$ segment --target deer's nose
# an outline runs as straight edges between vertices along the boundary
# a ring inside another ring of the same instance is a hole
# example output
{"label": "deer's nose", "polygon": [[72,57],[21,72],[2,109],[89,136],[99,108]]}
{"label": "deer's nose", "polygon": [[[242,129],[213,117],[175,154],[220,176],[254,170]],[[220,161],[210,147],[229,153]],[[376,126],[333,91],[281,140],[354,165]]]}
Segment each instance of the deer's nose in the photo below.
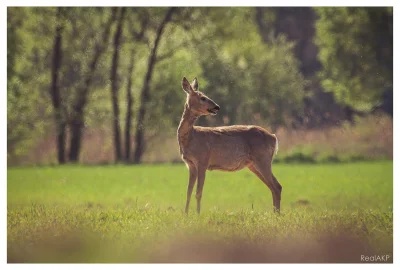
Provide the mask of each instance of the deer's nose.
{"label": "deer's nose", "polygon": [[219,110],[220,108],[219,104],[218,106],[217,104],[214,109]]}

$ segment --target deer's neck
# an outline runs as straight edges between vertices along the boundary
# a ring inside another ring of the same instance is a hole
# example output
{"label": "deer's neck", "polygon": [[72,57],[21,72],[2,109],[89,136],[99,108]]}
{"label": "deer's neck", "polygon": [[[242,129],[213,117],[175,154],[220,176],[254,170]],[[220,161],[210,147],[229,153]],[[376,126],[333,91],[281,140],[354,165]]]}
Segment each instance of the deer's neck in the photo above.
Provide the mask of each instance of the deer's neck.
{"label": "deer's neck", "polygon": [[178,139],[181,155],[184,151],[184,148],[187,147],[192,135],[194,123],[198,117],[191,112],[187,104],[185,104],[184,112],[183,113],[178,129]]}

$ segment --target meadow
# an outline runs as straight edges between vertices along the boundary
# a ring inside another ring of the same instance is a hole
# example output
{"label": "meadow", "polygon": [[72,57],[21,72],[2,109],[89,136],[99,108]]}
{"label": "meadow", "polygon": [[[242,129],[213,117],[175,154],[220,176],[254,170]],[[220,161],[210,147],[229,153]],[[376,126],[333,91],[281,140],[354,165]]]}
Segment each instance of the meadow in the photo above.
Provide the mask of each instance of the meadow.
{"label": "meadow", "polygon": [[363,162],[326,164],[273,164],[273,171],[283,187],[280,216],[272,212],[272,196],[267,187],[248,170],[232,173],[213,171],[207,173],[202,202],[202,212],[198,216],[195,210],[196,200],[193,196],[188,217],[183,213],[189,172],[183,164],[149,165],[130,166],[122,165],[93,166],[85,165],[21,167],[7,168],[7,240],[8,262],[223,262],[361,262],[360,256],[389,255],[389,261],[393,261],[393,161]]}

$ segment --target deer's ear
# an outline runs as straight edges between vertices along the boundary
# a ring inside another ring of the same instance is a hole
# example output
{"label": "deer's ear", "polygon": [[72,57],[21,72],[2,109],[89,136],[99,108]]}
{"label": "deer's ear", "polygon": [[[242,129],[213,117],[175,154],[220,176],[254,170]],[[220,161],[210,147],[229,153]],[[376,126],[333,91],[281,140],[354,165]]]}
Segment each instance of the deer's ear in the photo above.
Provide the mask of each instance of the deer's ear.
{"label": "deer's ear", "polygon": [[192,87],[194,91],[198,91],[198,81],[196,77],[195,77],[192,83],[191,84]]}
{"label": "deer's ear", "polygon": [[186,78],[187,77],[183,77],[182,84],[182,86],[183,90],[189,94],[191,94],[193,91],[192,87],[189,82]]}

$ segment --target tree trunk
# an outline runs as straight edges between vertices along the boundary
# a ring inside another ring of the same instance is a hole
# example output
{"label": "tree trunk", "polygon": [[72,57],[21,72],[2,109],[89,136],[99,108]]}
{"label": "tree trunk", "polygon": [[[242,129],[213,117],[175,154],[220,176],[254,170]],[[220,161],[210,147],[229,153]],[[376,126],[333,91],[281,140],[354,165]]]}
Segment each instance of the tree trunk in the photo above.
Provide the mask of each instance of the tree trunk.
{"label": "tree trunk", "polygon": [[127,95],[127,111],[126,115],[125,136],[125,161],[128,163],[130,159],[131,149],[131,131],[132,119],[132,115],[133,97],[131,92],[132,84],[132,77],[134,66],[134,56],[135,52],[134,48],[131,49],[130,64],[128,68],[128,74]]}
{"label": "tree trunk", "polygon": [[112,24],[115,20],[117,8],[112,8],[112,14],[106,24],[102,37],[95,46],[92,60],[89,65],[88,71],[84,76],[84,81],[83,86],[78,89],[78,93],[73,106],[73,110],[70,123],[71,135],[69,155],[69,160],[73,162],[78,162],[81,145],[81,141],[83,132],[84,122],[84,109],[87,103],[88,95],[89,91],[96,68],[99,59],[107,47]]}
{"label": "tree trunk", "polygon": [[82,133],[84,124],[83,119],[83,113],[79,113],[79,116],[74,117],[70,124],[71,126],[70,130],[71,134],[70,144],[69,157],[69,161],[72,162],[78,162],[79,160],[79,156],[81,145]]}
{"label": "tree trunk", "polygon": [[[130,163],[131,151],[131,135],[132,123],[133,113],[132,108],[134,100],[131,92],[133,81],[132,77],[134,68],[135,47],[131,47],[130,63],[128,69],[128,73],[127,96],[127,112],[126,116],[125,135],[125,159],[126,163]],[[141,28],[140,32],[136,32],[133,28],[129,29],[132,35],[132,42],[137,41],[142,41],[148,24],[148,17],[144,16],[141,20]]]}
{"label": "tree trunk", "polygon": [[120,110],[119,112],[118,93],[118,70],[119,54],[121,39],[124,17],[126,8],[122,7],[120,12],[120,16],[118,20],[117,28],[114,37],[114,49],[112,61],[111,72],[110,76],[111,84],[111,90],[113,113],[113,131],[114,141],[115,157],[115,161],[117,162],[122,160],[121,145],[120,127],[119,118]]}
{"label": "tree trunk", "polygon": [[149,57],[147,70],[140,98],[140,105],[137,123],[135,140],[136,138],[136,144],[133,163],[140,163],[142,155],[144,151],[144,121],[146,110],[146,106],[149,99],[149,94],[150,84],[157,56],[157,51],[159,44],[161,38],[165,27],[171,19],[174,11],[176,10],[176,7],[170,7],[167,12],[163,20],[160,24],[157,30],[156,37],[154,44]]}
{"label": "tree trunk", "polygon": [[[59,164],[65,164],[65,136],[66,120],[64,114],[63,116],[62,104],[59,85],[59,73],[61,64],[62,50],[62,35],[63,27],[62,22],[58,22],[56,28],[56,32],[54,40],[53,53],[52,63],[51,78],[52,78],[51,85],[50,93],[52,98],[52,102],[54,111],[54,117],[56,129],[57,143],[56,141],[57,148],[57,152],[58,160]],[[57,14],[57,18],[59,19],[61,15],[62,11],[62,7],[58,7]]]}

